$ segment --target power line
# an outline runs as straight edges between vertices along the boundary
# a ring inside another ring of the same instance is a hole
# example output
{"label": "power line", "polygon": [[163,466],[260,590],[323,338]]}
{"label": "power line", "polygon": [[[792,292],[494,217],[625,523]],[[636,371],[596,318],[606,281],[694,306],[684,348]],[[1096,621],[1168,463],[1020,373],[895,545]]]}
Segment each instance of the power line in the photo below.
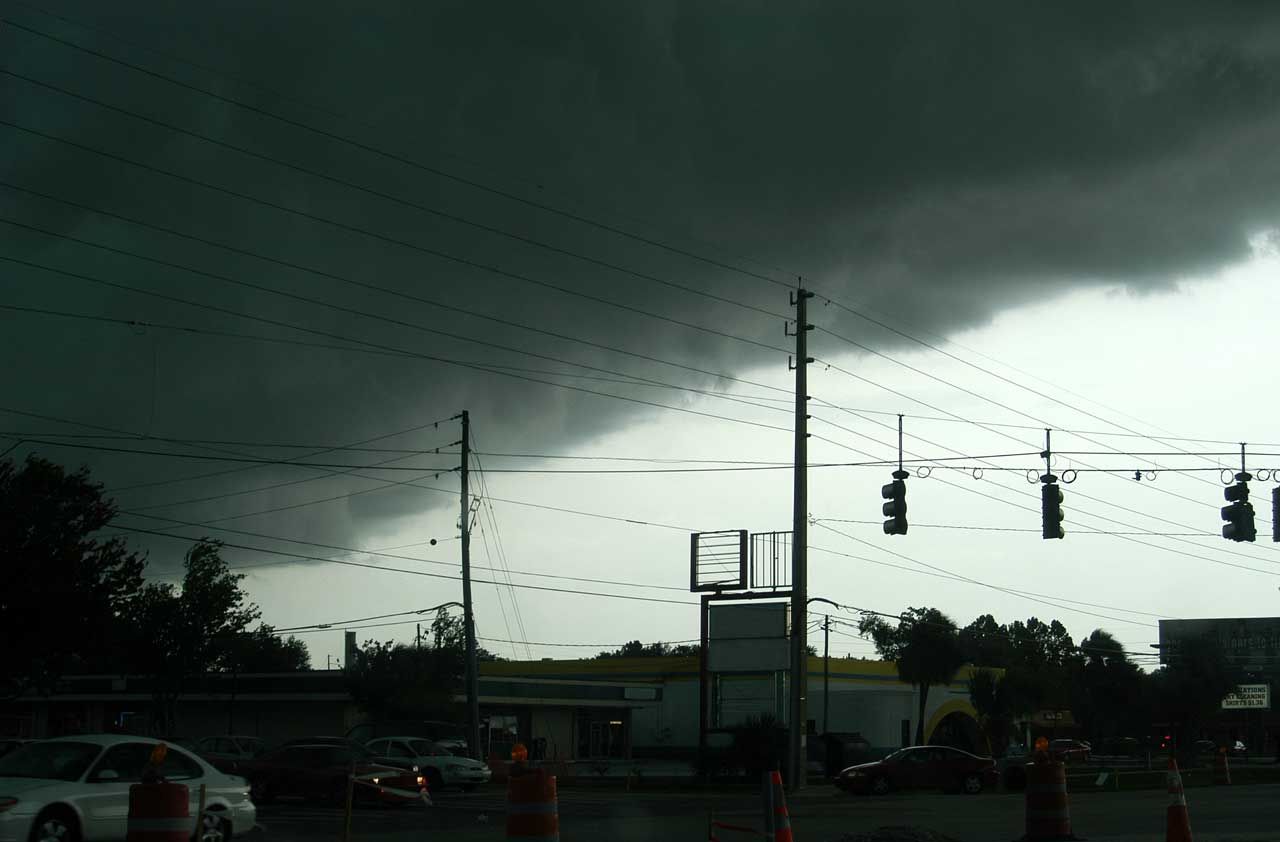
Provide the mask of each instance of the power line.
{"label": "power line", "polygon": [[[586,225],[608,233],[623,237],[731,271],[757,278],[776,286],[789,289],[791,285],[765,275],[756,273],[650,238],[502,190],[422,163],[377,147],[285,117],[276,113],[174,78],[12,21],[0,18],[14,27],[152,77],[265,117],[351,146],[454,182]],[[717,296],[696,292],[711,298],[773,315],[767,311]]]}
{"label": "power line", "polygon": [[962,581],[1059,609],[1113,621],[1145,626],[1150,625],[1126,619],[1087,611],[1037,596],[1030,595],[1030,592],[1020,591],[972,578],[879,546],[836,529],[818,520],[815,525],[830,532],[889,554],[911,563]]}
{"label": "power line", "polygon": [[[195,522],[147,514],[131,510],[121,510],[121,514],[174,524],[173,528],[183,527],[194,528],[209,528],[215,531],[264,539],[284,543],[332,550],[352,555],[360,555],[448,567],[457,567],[458,563],[394,554],[382,550],[360,549],[225,527],[213,526],[217,521]],[[476,568],[509,575],[517,575],[577,582],[680,592],[688,592],[685,588],[650,583],[572,576],[535,571],[514,570],[498,567],[472,566]],[[290,563],[289,561],[259,563],[238,566],[256,568]],[[311,560],[343,563],[338,558],[319,558],[307,556]],[[511,583],[509,578],[503,585],[507,587],[522,587]],[[187,537],[171,535],[176,538]]]}
{"label": "power line", "polygon": [[418,358],[567,390],[611,398],[626,402],[727,421],[777,431],[790,432],[789,428],[665,404],[649,400],[588,389],[583,387],[549,381],[505,371],[500,368],[396,348],[285,322],[256,315],[248,314],[206,303],[196,302],[95,277],[3,255],[0,255],[1,260],[110,287],[264,323],[350,342],[356,342]]}
{"label": "power line", "polygon": [[583,292],[423,245],[261,198],[100,149],[6,120],[0,120],[0,124],[48,140],[212,191],[336,228],[434,257],[510,280],[528,284],[656,320],[667,322],[682,327],[784,353],[784,349],[672,317]]}
{"label": "power line", "polygon": [[[713,391],[680,386],[663,381],[578,362],[440,329],[291,292],[89,240],[22,222],[0,217],[0,222],[51,237],[268,294],[427,333],[520,355],[626,378],[639,383],[693,392],[769,410],[783,411],[776,407],[754,403],[746,397],[732,396]],[[566,341],[716,378],[783,392],[781,388],[640,353],[501,318],[416,295],[279,260],[253,252],[194,237],[177,231],[12,185],[0,179],[0,185],[103,216],[117,219],[254,258],[388,295]]]}
{"label": "power line", "polygon": [[[0,69],[1,73],[25,82],[151,125],[299,173],[350,189],[446,220],[590,264],[664,286],[775,318],[786,319],[783,315],[603,260],[496,227],[352,181],[247,148],[161,120],[7,69]],[[741,339],[764,348],[777,349],[764,343]]]}
{"label": "power line", "polygon": [[[328,563],[448,580],[461,581],[462,577],[436,573],[313,556],[227,542],[219,541],[220,545],[235,549],[293,558],[297,560]],[[515,584],[513,587],[549,592],[572,594],[585,596],[686,606],[695,606],[698,604],[685,600],[678,600],[623,594],[576,590],[529,584]],[[201,540],[154,530],[121,526],[111,524],[107,528],[123,531],[197,543]],[[472,582],[480,584],[504,584],[493,580],[480,580],[473,577]],[[258,565],[230,565],[228,569],[247,569]],[[362,551],[350,548],[337,548],[347,552],[358,553]],[[313,542],[293,542],[310,544]]]}
{"label": "power line", "polygon": [[[912,521],[910,526],[914,528],[934,528],[973,531],[1017,533],[1040,533],[1041,529],[1033,528],[982,526],[959,524],[942,524],[920,523]],[[1093,535],[1145,535],[1155,537],[1212,537],[1214,533],[1203,532],[1161,533],[1146,531],[1120,532],[1105,530],[1088,529],[1073,532],[1072,534]],[[829,518],[818,518],[814,522],[840,523],[881,526],[884,520],[868,520]]]}

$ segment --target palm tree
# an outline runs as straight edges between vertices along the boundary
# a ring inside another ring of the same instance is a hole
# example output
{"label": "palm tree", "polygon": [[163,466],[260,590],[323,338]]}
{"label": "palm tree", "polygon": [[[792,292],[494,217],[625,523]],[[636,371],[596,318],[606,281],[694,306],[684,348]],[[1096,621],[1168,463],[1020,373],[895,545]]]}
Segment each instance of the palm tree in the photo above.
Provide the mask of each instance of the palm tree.
{"label": "palm tree", "polygon": [[878,615],[865,614],[859,622],[859,632],[870,635],[880,656],[896,665],[900,679],[917,687],[919,703],[915,744],[924,744],[924,722],[930,686],[949,684],[965,660],[955,623],[945,614],[934,608],[907,608],[894,625]]}

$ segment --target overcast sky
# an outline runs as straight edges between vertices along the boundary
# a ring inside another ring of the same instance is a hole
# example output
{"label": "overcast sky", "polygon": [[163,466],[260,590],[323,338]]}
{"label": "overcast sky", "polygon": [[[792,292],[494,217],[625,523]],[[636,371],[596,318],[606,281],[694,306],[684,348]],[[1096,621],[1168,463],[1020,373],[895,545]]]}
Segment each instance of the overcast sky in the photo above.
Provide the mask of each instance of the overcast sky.
{"label": "overcast sky", "polygon": [[[1280,466],[1272,337],[1280,304],[1279,11],[1265,4],[897,4],[891,9],[841,3],[424,4],[94,3],[4,4],[0,86],[1,430],[79,447],[23,442],[11,452],[88,465],[119,501],[122,526],[450,576],[457,574],[456,421],[432,424],[468,408],[480,453],[609,458],[613,461],[484,455],[473,556],[482,580],[504,565],[519,588],[476,585],[477,622],[484,646],[511,658],[593,652],[560,645],[697,637],[697,612],[687,591],[689,530],[791,528],[791,471],[581,474],[505,472],[710,467],[630,460],[789,461],[788,288],[800,277],[819,294],[811,303],[812,462],[866,462],[894,458],[894,414],[905,413],[907,458],[942,467],[908,480],[910,534],[888,538],[877,523],[887,465],[811,470],[810,594],[885,612],[933,604],[956,618],[1060,618],[1077,638],[1100,626],[1139,651],[1156,639],[1155,618],[1276,614],[1280,547],[1270,541],[1270,481],[1253,483],[1260,541],[1241,545],[1220,538],[1221,467],[1237,468],[1234,442],[1251,441],[1251,469]],[[289,627],[408,611],[460,598],[458,581],[227,548],[269,623]],[[1046,425],[1055,429],[1056,469],[1080,471],[1066,491],[1066,540],[1041,540],[1035,471]],[[155,577],[175,578],[186,542],[134,533]],[[357,465],[357,472],[121,453],[92,447]],[[306,635],[316,665],[342,650],[337,630]],[[361,637],[411,639],[412,624],[360,630]],[[446,451],[443,455],[319,450],[355,446]],[[832,652],[870,652],[842,626]],[[320,546],[384,550],[405,559],[344,553]],[[141,441],[57,437],[115,432]]]}

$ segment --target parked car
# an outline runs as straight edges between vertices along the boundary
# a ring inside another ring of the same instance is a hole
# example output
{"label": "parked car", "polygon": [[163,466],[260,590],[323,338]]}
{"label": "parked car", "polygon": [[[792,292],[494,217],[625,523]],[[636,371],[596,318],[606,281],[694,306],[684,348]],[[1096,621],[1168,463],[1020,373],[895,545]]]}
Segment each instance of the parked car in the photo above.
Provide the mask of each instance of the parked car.
{"label": "parked car", "polygon": [[31,740],[15,738],[5,738],[0,740],[0,758],[21,746],[31,742]]}
{"label": "parked car", "polygon": [[[128,735],[79,735],[29,743],[0,758],[0,840],[22,842],[26,841],[125,840],[130,787],[139,781],[158,740]],[[250,832],[256,824],[256,809],[249,797],[247,783],[241,778],[222,773],[207,762],[173,745],[159,770],[164,779],[188,784],[191,816],[198,816],[200,783],[205,785],[206,805],[202,818],[201,842],[218,842]]]}
{"label": "parked car", "polygon": [[376,739],[366,744],[367,748],[376,755],[379,761],[402,768],[417,768],[426,777],[429,787],[433,790],[455,785],[469,792],[492,778],[492,773],[488,765],[478,760],[456,756],[443,746],[420,738],[402,736]]}
{"label": "parked car", "polygon": [[352,727],[346,734],[346,738],[363,745],[376,738],[406,735],[427,740],[442,746],[455,755],[466,756],[468,753],[466,736],[462,727],[454,723],[436,720],[400,720],[396,721],[379,721],[363,723]]}
{"label": "parked car", "polygon": [[997,765],[992,758],[978,756],[955,748],[940,746],[921,746],[901,749],[876,762],[861,764],[844,769],[836,779],[836,787],[851,793],[885,794],[895,789],[956,789],[969,794],[975,794],[998,783]]}
{"label": "parked car", "polygon": [[263,752],[265,746],[261,738],[247,736],[213,736],[200,739],[195,744],[195,752],[220,770],[229,773],[236,773],[239,762],[252,759]]}
{"label": "parked car", "polygon": [[427,790],[426,778],[415,768],[401,769],[382,763],[367,749],[353,744],[298,744],[284,746],[240,763],[240,769],[248,780],[250,795],[257,804],[267,803],[277,797],[298,797],[338,804],[345,803],[349,775],[354,773],[359,782],[352,789],[353,800],[366,803],[399,804],[419,799]]}
{"label": "parked car", "polygon": [[1086,741],[1066,738],[1052,740],[1049,745],[1050,756],[1055,760],[1064,763],[1087,762],[1091,756],[1092,746]]}

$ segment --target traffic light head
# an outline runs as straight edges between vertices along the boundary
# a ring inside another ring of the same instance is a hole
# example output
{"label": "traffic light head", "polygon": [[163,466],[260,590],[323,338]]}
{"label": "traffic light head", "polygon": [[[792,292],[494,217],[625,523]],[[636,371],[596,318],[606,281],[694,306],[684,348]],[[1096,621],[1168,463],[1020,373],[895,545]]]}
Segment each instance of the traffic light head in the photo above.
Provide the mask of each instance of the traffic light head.
{"label": "traffic light head", "polygon": [[1247,484],[1242,481],[1224,489],[1224,497],[1230,504],[1221,508],[1221,517],[1225,522],[1222,528],[1222,536],[1227,539],[1239,542],[1251,542],[1256,540],[1255,512],[1249,501],[1249,490]]}
{"label": "traffic light head", "polygon": [[1273,488],[1272,495],[1272,513],[1273,535],[1273,542],[1280,542],[1280,485]]}
{"label": "traffic light head", "polygon": [[1064,515],[1061,505],[1064,499],[1063,493],[1058,485],[1052,482],[1047,482],[1042,487],[1042,538],[1047,539],[1062,539],[1065,535],[1065,531],[1062,526]]}
{"label": "traffic light head", "polygon": [[906,488],[904,479],[896,477],[895,471],[895,479],[882,487],[882,496],[886,501],[882,507],[882,512],[885,518],[884,525],[884,533],[890,535],[907,533],[908,526],[906,516],[907,509],[906,500]]}

